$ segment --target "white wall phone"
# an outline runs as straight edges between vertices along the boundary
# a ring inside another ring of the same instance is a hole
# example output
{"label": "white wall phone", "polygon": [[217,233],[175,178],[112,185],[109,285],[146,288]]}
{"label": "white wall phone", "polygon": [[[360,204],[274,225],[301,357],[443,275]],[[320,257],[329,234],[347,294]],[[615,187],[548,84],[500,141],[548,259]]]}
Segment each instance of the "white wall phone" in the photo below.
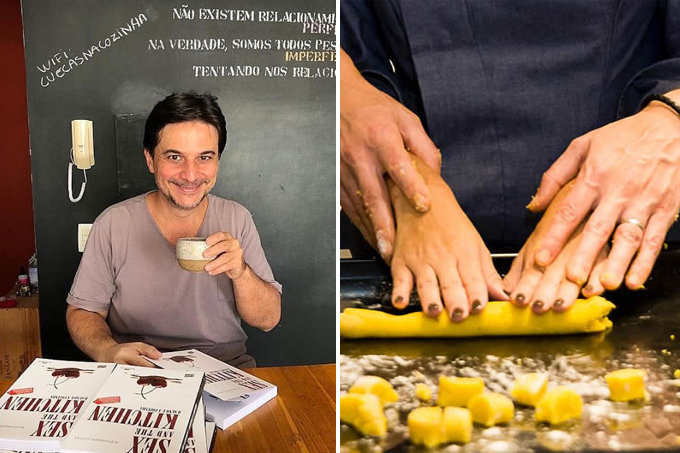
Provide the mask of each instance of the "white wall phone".
{"label": "white wall phone", "polygon": [[[94,164],[93,125],[92,121],[88,120],[71,120],[72,145],[70,157],[71,161],[68,168],[68,189],[70,201],[74,203],[79,202],[84,193],[87,182],[86,170],[91,168]],[[80,192],[76,199],[73,197],[72,186],[72,169],[73,165],[83,170],[85,180],[82,184]]]}

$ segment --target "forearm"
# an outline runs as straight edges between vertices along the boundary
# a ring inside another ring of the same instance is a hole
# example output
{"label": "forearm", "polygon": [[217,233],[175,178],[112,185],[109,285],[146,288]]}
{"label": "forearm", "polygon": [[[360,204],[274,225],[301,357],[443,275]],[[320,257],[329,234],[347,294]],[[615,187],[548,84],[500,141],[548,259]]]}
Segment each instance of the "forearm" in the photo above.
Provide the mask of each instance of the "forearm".
{"label": "forearm", "polygon": [[279,323],[281,312],[281,300],[280,295],[274,286],[264,281],[257,276],[250,267],[246,265],[246,269],[240,277],[233,280],[233,286],[237,309],[242,319],[251,326],[259,328],[267,332],[272,329]]}
{"label": "forearm", "polygon": [[340,51],[340,67],[341,81],[340,79],[341,86],[362,86],[368,83],[360,73],[347,53],[341,48]]}
{"label": "forearm", "polygon": [[369,83],[360,73],[349,56],[340,48],[340,112],[348,111],[360,105],[373,96],[378,96],[382,97],[387,95]]}
{"label": "forearm", "polygon": [[95,361],[108,361],[106,351],[119,344],[113,338],[109,327],[106,322],[105,318],[100,314],[69,306],[66,316],[68,329],[71,336],[77,347]]}

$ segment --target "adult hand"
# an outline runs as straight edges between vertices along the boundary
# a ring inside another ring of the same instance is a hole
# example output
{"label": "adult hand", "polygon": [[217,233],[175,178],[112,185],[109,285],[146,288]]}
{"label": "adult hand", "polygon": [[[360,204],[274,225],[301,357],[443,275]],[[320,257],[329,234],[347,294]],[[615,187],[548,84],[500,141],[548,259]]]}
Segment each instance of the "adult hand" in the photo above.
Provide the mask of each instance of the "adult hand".
{"label": "adult hand", "polygon": [[[564,187],[557,195],[513,262],[510,270],[503,280],[503,285],[506,292],[510,293],[510,301],[518,306],[530,306],[535,313],[543,313],[551,309],[557,312],[561,312],[569,309],[577,298],[583,284],[574,283],[566,278],[566,266],[576,252],[578,243],[584,234],[584,223],[578,226],[554,260],[548,265],[544,267],[535,264],[535,254],[538,245],[542,244],[550,226],[559,212],[558,207],[568,195],[575,184],[571,183]],[[587,297],[600,294],[605,291],[600,282],[603,266],[610,247],[606,244],[596,253],[595,264],[587,286],[583,289],[583,295]]]}
{"label": "adult hand", "polygon": [[402,191],[412,206],[420,212],[428,211],[431,201],[430,192],[411,162],[408,151],[416,155],[438,172],[441,164],[441,155],[424,130],[418,117],[402,105],[367,82],[356,69],[348,55],[341,50],[340,109],[340,177],[341,187],[340,196],[342,208],[366,239],[388,263],[392,255],[394,240],[394,220],[383,175],[387,173]]}
{"label": "adult hand", "polygon": [[238,240],[230,234],[226,232],[219,232],[207,237],[206,242],[210,247],[204,251],[203,256],[214,260],[205,265],[204,269],[211,275],[216,275],[224,272],[230,279],[235,280],[242,276],[246,269],[246,264],[243,257],[243,251]]}
{"label": "adult hand", "polygon": [[160,359],[162,355],[155,347],[142,342],[115,344],[105,350],[103,356],[98,358],[98,361],[149,367],[155,367],[155,365],[144,358],[147,357],[154,359]]}
{"label": "adult hand", "polygon": [[497,300],[508,300],[502,289],[502,281],[495,269],[489,252],[478,233],[458,204],[451,190],[435,171],[419,160],[415,159],[418,170],[430,188],[432,204],[428,212],[423,213],[414,209],[398,187],[389,179],[388,184],[397,222],[396,239],[391,268],[393,280],[392,305],[403,309],[408,303],[415,278],[417,290],[424,313],[433,317],[438,316],[444,308],[452,321],[463,321],[468,315],[481,312],[487,304],[489,294]]}
{"label": "adult hand", "polygon": [[534,258],[537,265],[544,266],[556,259],[568,239],[591,211],[578,244],[568,263],[566,275],[571,281],[580,285],[585,282],[600,252],[613,233],[613,247],[603,267],[601,281],[606,289],[616,289],[623,281],[631,289],[639,288],[646,280],[661,249],[668,229],[676,218],[680,202],[680,119],[677,114],[662,103],[652,102],[638,114],[615,122],[575,139],[563,154],[544,175],[537,193],[528,207],[535,212],[544,209],[562,186],[575,177],[574,189],[560,203],[548,231],[544,235]]}

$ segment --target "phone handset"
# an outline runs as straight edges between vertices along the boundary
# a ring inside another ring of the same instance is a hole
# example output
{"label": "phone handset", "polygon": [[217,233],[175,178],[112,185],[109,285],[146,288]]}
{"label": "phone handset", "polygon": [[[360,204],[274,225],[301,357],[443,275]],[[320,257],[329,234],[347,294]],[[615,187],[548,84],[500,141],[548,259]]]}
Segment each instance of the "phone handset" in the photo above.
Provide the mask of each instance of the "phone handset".
{"label": "phone handset", "polygon": [[[87,182],[86,170],[91,168],[94,164],[93,127],[92,121],[88,120],[71,120],[72,146],[70,154],[71,161],[68,168],[68,189],[70,201],[75,203],[80,201],[84,193]],[[79,195],[75,198],[73,197],[72,186],[72,169],[73,165],[83,170],[84,178]]]}

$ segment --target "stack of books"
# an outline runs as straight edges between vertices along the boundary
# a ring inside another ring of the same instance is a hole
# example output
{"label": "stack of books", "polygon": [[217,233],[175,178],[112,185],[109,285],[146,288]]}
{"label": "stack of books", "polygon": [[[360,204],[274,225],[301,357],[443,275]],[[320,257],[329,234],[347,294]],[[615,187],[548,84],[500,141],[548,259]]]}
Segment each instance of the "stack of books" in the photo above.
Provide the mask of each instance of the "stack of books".
{"label": "stack of books", "polygon": [[165,353],[157,360],[147,359],[163,369],[182,371],[199,370],[205,372],[206,380],[203,395],[206,411],[206,419],[215,423],[221,429],[225,429],[238,421],[272,399],[277,396],[277,386],[267,382],[194,349],[189,350]]}
{"label": "stack of books", "polygon": [[62,452],[77,453],[207,453],[211,450],[216,425],[224,429],[276,396],[276,387],[244,372],[194,350],[166,354],[157,362],[163,369],[100,363],[36,359],[0,399],[0,451]]}

